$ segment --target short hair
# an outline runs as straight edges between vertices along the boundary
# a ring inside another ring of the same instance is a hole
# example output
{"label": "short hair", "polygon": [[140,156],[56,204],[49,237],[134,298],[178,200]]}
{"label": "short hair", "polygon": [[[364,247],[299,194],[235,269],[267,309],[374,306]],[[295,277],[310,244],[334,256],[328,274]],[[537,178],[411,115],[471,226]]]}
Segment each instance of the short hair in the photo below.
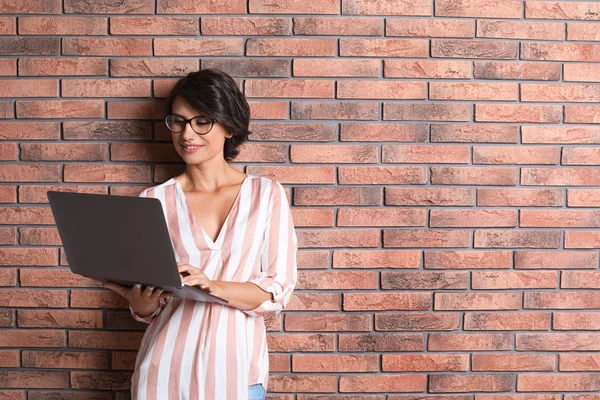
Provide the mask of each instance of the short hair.
{"label": "short hair", "polygon": [[250,133],[249,127],[250,119],[250,109],[247,101],[232,77],[224,72],[217,69],[204,69],[199,71],[191,72],[177,81],[166,100],[166,114],[172,113],[172,108],[175,97],[180,96],[195,109],[207,117],[212,118],[224,125],[232,137],[226,138],[223,151],[225,160],[230,161],[236,157],[240,151],[239,146],[247,140]]}

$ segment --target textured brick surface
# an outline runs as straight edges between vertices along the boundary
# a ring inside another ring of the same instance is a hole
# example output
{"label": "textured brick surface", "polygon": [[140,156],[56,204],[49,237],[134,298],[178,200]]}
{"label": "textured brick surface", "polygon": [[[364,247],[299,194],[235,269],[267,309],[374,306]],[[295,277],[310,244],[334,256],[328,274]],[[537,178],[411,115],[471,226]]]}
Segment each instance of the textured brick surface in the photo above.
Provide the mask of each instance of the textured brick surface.
{"label": "textured brick surface", "polygon": [[596,1],[512,0],[235,0],[213,1],[181,0],[0,0],[0,307],[0,399],[128,400],[130,379],[145,324],[132,320],[124,299],[90,279],[71,273],[46,198],[49,190],[132,196],[181,172],[184,167],[162,122],[164,99],[178,78],[201,68],[218,68],[232,75],[250,103],[252,135],[233,164],[248,173],[282,181],[290,201],[300,247],[297,290],[284,314],[266,319],[270,355],[269,400],[599,400],[600,377],[600,3]]}

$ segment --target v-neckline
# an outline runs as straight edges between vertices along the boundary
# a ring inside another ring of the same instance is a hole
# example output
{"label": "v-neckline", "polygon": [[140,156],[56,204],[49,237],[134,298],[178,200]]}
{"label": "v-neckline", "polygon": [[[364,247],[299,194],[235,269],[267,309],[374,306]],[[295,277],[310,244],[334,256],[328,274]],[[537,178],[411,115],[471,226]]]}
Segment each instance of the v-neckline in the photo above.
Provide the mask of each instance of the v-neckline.
{"label": "v-neckline", "polygon": [[208,245],[213,249],[219,249],[222,242],[223,235],[231,215],[238,206],[245,184],[250,179],[250,175],[246,173],[246,176],[242,182],[232,205],[219,231],[215,240],[213,241],[204,229],[195,215],[187,200],[185,193],[182,188],[179,181],[175,177],[171,178],[175,181],[175,184],[180,192],[188,213],[196,224],[198,225]]}

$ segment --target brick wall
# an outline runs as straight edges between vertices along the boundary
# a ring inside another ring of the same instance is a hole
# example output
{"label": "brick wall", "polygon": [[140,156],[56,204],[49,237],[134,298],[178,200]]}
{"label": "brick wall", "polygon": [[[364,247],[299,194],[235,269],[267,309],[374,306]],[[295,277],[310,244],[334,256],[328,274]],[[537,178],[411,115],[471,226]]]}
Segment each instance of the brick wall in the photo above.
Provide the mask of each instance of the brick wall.
{"label": "brick wall", "polygon": [[494,0],[320,0],[316,1],[70,0],[0,0],[0,181],[0,286],[0,399],[127,399],[131,369],[145,325],[132,320],[122,298],[93,281],[70,273],[46,197],[47,190],[74,191],[132,196],[181,172],[183,166],[160,119],[162,100],[178,77],[200,68],[219,67],[236,78],[251,103],[254,133],[234,164],[252,174],[276,178],[288,188],[300,246],[298,286],[288,311],[268,321],[271,364],[270,399],[469,400],[597,400],[600,389],[600,231],[600,6],[599,2]]}

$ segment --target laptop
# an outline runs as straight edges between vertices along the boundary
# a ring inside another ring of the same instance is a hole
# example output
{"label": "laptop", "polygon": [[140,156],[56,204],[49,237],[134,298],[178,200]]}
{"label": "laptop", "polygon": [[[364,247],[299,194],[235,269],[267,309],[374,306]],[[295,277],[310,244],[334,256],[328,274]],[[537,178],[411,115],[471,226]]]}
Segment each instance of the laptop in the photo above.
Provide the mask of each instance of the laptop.
{"label": "laptop", "polygon": [[132,286],[136,283],[162,288],[177,297],[192,300],[228,304],[228,300],[211,294],[194,286],[185,285],[181,280],[172,243],[160,200],[155,198],[52,191],[48,191],[47,195],[60,237],[72,272],[92,279],[112,281],[126,286]]}

